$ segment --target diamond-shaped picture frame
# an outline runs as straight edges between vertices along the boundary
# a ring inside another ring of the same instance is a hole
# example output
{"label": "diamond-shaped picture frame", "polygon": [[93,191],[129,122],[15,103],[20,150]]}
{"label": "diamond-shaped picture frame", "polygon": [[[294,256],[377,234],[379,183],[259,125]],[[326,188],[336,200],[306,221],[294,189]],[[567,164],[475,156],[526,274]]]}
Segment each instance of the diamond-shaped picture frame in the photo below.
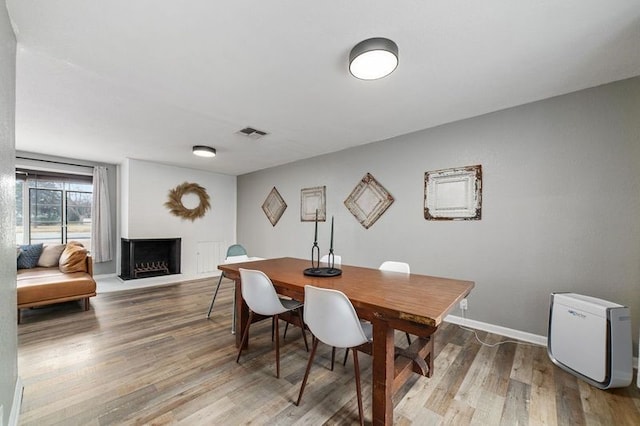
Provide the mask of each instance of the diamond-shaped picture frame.
{"label": "diamond-shaped picture frame", "polygon": [[350,194],[344,202],[345,205],[348,209],[365,229],[369,229],[382,215],[394,201],[393,196],[369,173],[366,174]]}
{"label": "diamond-shaped picture frame", "polygon": [[279,220],[286,209],[287,205],[282,197],[275,187],[273,187],[262,205],[262,209],[272,225],[275,226]]}

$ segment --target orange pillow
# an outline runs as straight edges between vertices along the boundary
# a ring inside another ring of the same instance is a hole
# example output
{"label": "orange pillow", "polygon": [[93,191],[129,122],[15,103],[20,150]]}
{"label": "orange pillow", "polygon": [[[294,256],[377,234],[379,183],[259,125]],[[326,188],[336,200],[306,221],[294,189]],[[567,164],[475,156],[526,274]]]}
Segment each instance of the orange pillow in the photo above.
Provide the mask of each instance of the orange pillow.
{"label": "orange pillow", "polygon": [[87,250],[79,242],[72,241],[67,244],[59,259],[59,270],[64,273],[79,272],[87,272],[86,263]]}

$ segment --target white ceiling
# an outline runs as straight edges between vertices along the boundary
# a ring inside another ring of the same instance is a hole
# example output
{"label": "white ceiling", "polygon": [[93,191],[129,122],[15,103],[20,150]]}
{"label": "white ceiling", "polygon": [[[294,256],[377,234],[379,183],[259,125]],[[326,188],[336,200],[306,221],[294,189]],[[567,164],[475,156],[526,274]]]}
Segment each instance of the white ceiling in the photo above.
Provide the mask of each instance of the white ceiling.
{"label": "white ceiling", "polygon": [[[133,158],[236,175],[377,141],[450,122],[634,76],[640,75],[640,0],[448,0],[346,1],[252,0],[225,2],[206,0],[112,0],[99,2],[82,0],[6,0],[18,42],[16,120],[16,146],[17,150],[111,163]],[[399,45],[400,63],[393,75],[377,81],[360,81],[350,76],[347,66],[349,51],[358,42],[369,37],[388,37]],[[191,145],[211,145],[219,150],[216,159],[201,159],[190,154]],[[258,141],[234,133],[247,125],[270,133]]]}

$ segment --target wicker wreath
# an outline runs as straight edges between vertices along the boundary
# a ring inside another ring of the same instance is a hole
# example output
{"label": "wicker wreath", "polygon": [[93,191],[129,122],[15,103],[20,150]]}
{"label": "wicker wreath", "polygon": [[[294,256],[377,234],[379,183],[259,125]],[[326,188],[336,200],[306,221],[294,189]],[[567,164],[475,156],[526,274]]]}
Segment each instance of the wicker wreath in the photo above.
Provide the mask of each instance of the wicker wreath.
{"label": "wicker wreath", "polygon": [[[168,199],[164,204],[170,211],[173,215],[193,221],[204,216],[207,210],[210,209],[209,195],[207,193],[205,188],[195,183],[184,182],[173,189],[169,190]],[[184,195],[189,193],[196,194],[199,198],[200,202],[198,206],[192,209],[189,209],[184,206],[182,202],[182,198]]]}

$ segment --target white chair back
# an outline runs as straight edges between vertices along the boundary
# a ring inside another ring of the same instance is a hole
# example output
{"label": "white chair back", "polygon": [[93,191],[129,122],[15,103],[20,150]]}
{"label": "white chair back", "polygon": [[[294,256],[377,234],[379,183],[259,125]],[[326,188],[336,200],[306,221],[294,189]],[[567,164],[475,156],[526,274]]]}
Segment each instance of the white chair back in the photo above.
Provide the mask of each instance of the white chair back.
{"label": "white chair back", "polygon": [[[341,256],[339,255],[334,255],[334,266],[341,265]],[[329,262],[329,256],[327,255],[321,256],[320,263],[328,264]]]}
{"label": "white chair back", "polygon": [[271,281],[262,271],[239,268],[241,279],[241,285],[242,295],[249,308],[257,314],[271,316],[287,311],[288,309],[283,306],[279,299]]}
{"label": "white chair back", "polygon": [[305,289],[304,312],[304,320],[314,336],[324,343],[339,348],[349,348],[358,346],[369,341],[363,329],[353,306],[345,294],[337,290],[327,289],[306,285]]}
{"label": "white chair back", "polygon": [[246,250],[242,245],[238,244],[234,244],[230,246],[229,246],[227,250],[226,257],[234,256],[247,255],[247,251]]}
{"label": "white chair back", "polygon": [[410,272],[410,268],[409,264],[404,262],[390,261],[385,261],[380,265],[379,270],[398,272],[409,274]]}

